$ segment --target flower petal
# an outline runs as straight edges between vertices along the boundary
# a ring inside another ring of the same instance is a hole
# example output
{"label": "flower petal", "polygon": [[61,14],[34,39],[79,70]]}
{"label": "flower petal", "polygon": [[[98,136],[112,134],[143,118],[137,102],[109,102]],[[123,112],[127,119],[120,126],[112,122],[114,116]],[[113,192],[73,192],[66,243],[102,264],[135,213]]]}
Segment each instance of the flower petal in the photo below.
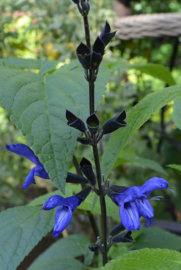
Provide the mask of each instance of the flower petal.
{"label": "flower petal", "polygon": [[44,179],[50,179],[50,178],[43,165],[38,165],[40,166],[36,166],[35,172],[34,175],[40,177]]}
{"label": "flower petal", "polygon": [[171,188],[167,188],[167,190],[169,190],[175,194],[177,198],[179,198],[175,191],[172,189]]}
{"label": "flower petal", "polygon": [[152,219],[152,218],[148,219],[147,218],[147,222],[146,227],[149,227],[151,225]]}
{"label": "flower petal", "polygon": [[149,219],[154,217],[154,211],[152,206],[149,202],[147,198],[143,197],[140,198],[135,200],[137,208],[138,208],[139,215],[144,217],[145,218],[149,218]]}
{"label": "flower petal", "polygon": [[62,232],[69,224],[72,218],[72,212],[70,208],[70,207],[65,206],[61,206],[56,210],[55,217],[55,223],[54,227],[53,234],[54,237],[58,237]]}
{"label": "flower petal", "polygon": [[150,179],[143,184],[140,188],[142,193],[147,196],[152,192],[155,190],[163,189],[167,189],[169,185],[167,181],[165,179],[156,177],[154,177]]}
{"label": "flower petal", "polygon": [[133,203],[125,203],[127,204],[122,204],[119,211],[120,216],[123,226],[124,224],[125,229],[129,231],[134,230],[139,230],[140,228],[140,223],[138,211],[136,205]]}
{"label": "flower petal", "polygon": [[34,177],[35,170],[37,166],[33,167],[28,175],[25,180],[24,184],[22,188],[23,190],[27,189],[30,185],[30,184],[34,183],[32,184],[36,184]]}
{"label": "flower petal", "polygon": [[74,196],[66,198],[65,199],[66,205],[68,205],[71,209],[73,211],[79,206],[82,201],[82,200],[75,195]]}
{"label": "flower petal", "polygon": [[26,158],[33,162],[34,164],[39,165],[43,165],[40,162],[38,158],[34,153],[27,145],[23,144],[14,144],[10,145],[6,145],[6,148],[7,150],[12,152],[18,155]]}
{"label": "flower petal", "polygon": [[65,198],[61,197],[63,196],[58,195],[54,195],[50,197],[49,197],[45,203],[43,205],[42,209],[46,210],[50,210],[56,207],[61,205],[66,206],[68,206],[66,202]]}

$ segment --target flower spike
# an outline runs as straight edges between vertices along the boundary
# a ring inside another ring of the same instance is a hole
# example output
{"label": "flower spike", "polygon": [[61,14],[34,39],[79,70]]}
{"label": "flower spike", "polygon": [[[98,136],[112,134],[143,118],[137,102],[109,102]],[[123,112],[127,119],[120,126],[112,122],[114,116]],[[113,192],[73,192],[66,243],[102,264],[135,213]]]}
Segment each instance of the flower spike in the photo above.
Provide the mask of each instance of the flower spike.
{"label": "flower spike", "polygon": [[66,117],[68,121],[67,120],[67,124],[71,127],[75,128],[82,132],[85,132],[86,130],[86,129],[85,125],[83,121],[77,117],[72,113],[70,111],[66,110]]}
{"label": "flower spike", "polygon": [[121,113],[109,120],[104,123],[103,128],[104,134],[108,134],[113,132],[121,127],[124,127],[128,125],[126,121],[125,122],[126,117],[126,113],[125,110],[121,112]]}
{"label": "flower spike", "polygon": [[89,181],[89,182],[93,187],[96,183],[95,176],[93,171],[91,163],[87,159],[83,158],[80,163],[80,168]]}

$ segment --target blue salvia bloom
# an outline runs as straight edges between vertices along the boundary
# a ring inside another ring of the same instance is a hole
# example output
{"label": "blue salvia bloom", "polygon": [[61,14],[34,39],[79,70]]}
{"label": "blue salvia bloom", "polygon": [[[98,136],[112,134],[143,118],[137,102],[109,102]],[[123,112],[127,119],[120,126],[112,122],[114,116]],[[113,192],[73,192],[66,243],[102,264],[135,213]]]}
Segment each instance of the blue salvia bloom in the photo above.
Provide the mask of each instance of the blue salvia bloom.
{"label": "blue salvia bloom", "polygon": [[140,218],[141,216],[147,219],[147,223],[146,226],[149,227],[154,216],[154,211],[152,206],[149,201],[150,200],[155,199],[159,199],[159,197],[155,197],[150,199],[148,199],[148,195],[155,190],[163,189],[167,189],[175,193],[169,186],[168,182],[164,179],[163,178],[153,177],[146,182],[141,186],[136,187],[136,186],[127,188],[120,193],[115,193],[112,198],[113,200],[120,208],[119,212],[122,223],[126,229],[127,230],[129,231],[134,230],[139,230],[140,228]]}
{"label": "blue salvia bloom", "polygon": [[6,145],[6,149],[18,155],[28,159],[33,162],[36,166],[32,168],[30,172],[26,178],[23,186],[22,189],[26,189],[28,188],[30,184],[34,183],[35,185],[35,180],[34,176],[38,176],[45,179],[50,179],[50,178],[44,167],[41,163],[38,158],[34,153],[27,145],[23,144],[12,144],[10,145]]}
{"label": "blue salvia bloom", "polygon": [[[54,237],[58,237],[69,224],[72,218],[73,211],[75,210],[88,195],[90,193],[91,189],[92,188],[88,187],[84,189],[79,193],[71,197],[65,198],[59,195],[55,195],[50,197],[43,205],[42,210],[50,210],[58,206],[58,207],[55,214],[55,223],[54,227],[53,234]],[[39,216],[41,217],[42,212]]]}

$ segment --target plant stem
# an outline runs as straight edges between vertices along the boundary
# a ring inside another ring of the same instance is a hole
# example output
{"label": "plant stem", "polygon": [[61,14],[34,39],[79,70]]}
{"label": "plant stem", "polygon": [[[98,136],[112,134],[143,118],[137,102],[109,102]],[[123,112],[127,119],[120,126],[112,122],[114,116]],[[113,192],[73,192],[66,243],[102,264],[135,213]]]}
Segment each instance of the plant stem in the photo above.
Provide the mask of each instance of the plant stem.
{"label": "plant stem", "polygon": [[[103,244],[102,253],[102,259],[103,267],[107,262],[107,218],[106,209],[105,196],[103,192],[101,182],[102,184],[102,179],[100,163],[99,158],[98,148],[97,145],[93,145],[93,151],[96,169],[97,178],[99,191],[99,195],[101,210],[101,226],[102,230],[101,241],[102,246]],[[89,81],[88,79],[89,85],[89,106],[90,114],[94,113],[95,109],[95,105],[94,90],[95,86],[93,80],[92,81],[93,72],[91,68],[89,70]],[[84,16],[84,24],[86,41],[87,45],[90,49],[91,52],[90,36],[90,32],[88,18],[87,16]]]}

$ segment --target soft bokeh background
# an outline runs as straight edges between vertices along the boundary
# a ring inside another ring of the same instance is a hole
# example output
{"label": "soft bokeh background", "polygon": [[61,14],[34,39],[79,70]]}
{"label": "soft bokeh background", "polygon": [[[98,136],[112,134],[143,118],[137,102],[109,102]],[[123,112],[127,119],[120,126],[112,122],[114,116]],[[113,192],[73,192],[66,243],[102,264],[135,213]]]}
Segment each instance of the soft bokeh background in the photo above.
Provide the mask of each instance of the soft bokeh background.
{"label": "soft bokeh background", "polygon": [[[14,57],[38,59],[58,60],[67,63],[76,58],[75,50],[78,44],[85,39],[82,19],[73,3],[68,0],[28,0],[0,0],[0,58]],[[180,182],[181,175],[179,171],[166,167],[167,164],[181,164],[180,152],[179,147],[181,143],[181,132],[173,123],[171,118],[172,110],[172,104],[168,104],[165,114],[166,134],[173,140],[164,139],[159,150],[158,145],[161,135],[160,112],[156,113],[130,140],[111,174],[112,183],[125,186],[134,185],[140,185],[153,176],[165,177],[169,182],[171,187],[181,196]],[[106,94],[98,110],[98,114],[102,123],[117,114],[124,109],[127,111],[149,93],[164,88],[165,84],[161,81],[152,77],[133,70],[127,72],[117,70],[111,77]],[[56,189],[51,182],[37,179],[37,185],[32,186],[26,191],[22,191],[21,187],[30,169],[33,165],[27,160],[8,152],[3,147],[0,151],[1,164],[0,169],[0,210],[19,205],[24,205],[36,197]],[[111,43],[104,58],[107,63],[123,59],[131,63],[145,63],[150,62],[168,66],[172,54],[174,38],[165,37],[163,38],[147,38],[139,40],[121,41],[115,38]],[[91,0],[90,25],[92,42],[100,32],[106,20],[113,26],[115,15],[113,8],[113,1],[107,0]],[[150,1],[131,1],[132,14],[139,14],[173,12],[181,12],[181,1],[170,0],[160,1],[154,0]],[[163,195],[168,199],[155,204],[155,217],[160,219],[181,222],[181,205],[178,199],[166,192],[158,192],[154,194]],[[13,143],[26,143],[21,133],[6,116],[4,112],[0,107],[0,147]],[[181,46],[179,46],[172,74],[177,83],[181,83],[180,62]],[[76,152],[77,159],[81,160],[82,156],[92,157],[91,148],[78,145]],[[147,159],[153,160],[163,166],[168,175],[161,174],[150,168],[150,164]],[[77,217],[75,221],[78,233],[82,230],[81,218]],[[100,151],[103,152],[108,135],[100,146]],[[76,172],[72,163],[69,171]],[[140,161],[139,157],[147,160],[144,162]],[[69,230],[73,230],[74,223]]]}

